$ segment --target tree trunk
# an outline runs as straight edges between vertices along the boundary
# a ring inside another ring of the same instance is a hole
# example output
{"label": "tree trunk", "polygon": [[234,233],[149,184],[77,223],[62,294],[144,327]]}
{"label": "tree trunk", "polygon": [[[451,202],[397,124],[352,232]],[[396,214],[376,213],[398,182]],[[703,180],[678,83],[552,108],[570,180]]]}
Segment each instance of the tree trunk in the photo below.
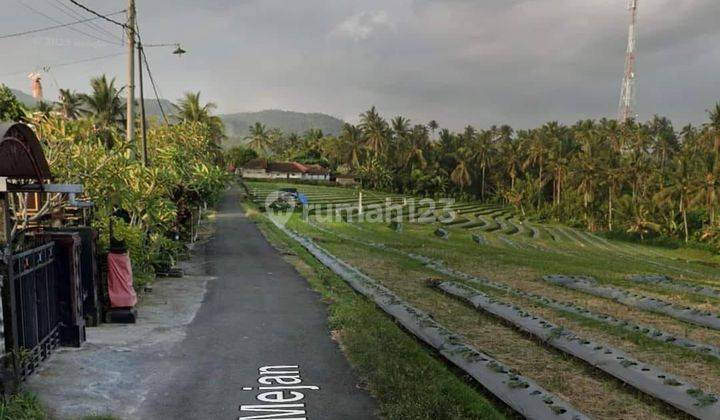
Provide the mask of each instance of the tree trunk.
{"label": "tree trunk", "polygon": [[558,186],[557,197],[558,203],[557,201],[558,206],[561,205],[561,201],[562,183],[562,175],[559,171],[558,174]]}
{"label": "tree trunk", "polygon": [[542,182],[543,174],[543,159],[541,154],[540,158],[539,167],[539,184],[538,199],[538,203],[537,205],[538,209],[540,208],[542,199],[543,187],[543,180]]}
{"label": "tree trunk", "polygon": [[684,202],[684,197],[681,197],[681,211],[683,219],[683,224],[685,236],[685,243],[689,243],[689,233],[688,228],[687,213]]}
{"label": "tree trunk", "polygon": [[482,173],[481,192],[481,199],[484,203],[485,197],[485,181],[486,167],[483,163],[482,168]]}
{"label": "tree trunk", "polygon": [[613,227],[613,194],[612,187],[608,187],[608,194],[609,198],[608,203],[608,228],[611,232],[612,231]]}

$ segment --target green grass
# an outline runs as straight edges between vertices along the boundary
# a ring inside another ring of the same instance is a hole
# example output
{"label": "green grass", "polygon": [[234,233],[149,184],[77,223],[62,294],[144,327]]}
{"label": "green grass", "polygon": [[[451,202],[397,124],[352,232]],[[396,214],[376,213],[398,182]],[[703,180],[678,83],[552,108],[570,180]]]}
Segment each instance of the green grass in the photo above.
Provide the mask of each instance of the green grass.
{"label": "green grass", "polygon": [[343,349],[354,368],[368,383],[369,388],[379,403],[381,415],[388,419],[439,419],[498,419],[505,418],[504,414],[472,387],[460,379],[443,363],[430,354],[423,346],[405,333],[371,303],[355,293],[340,279],[297,244],[287,237],[263,217],[255,216],[254,219],[271,242],[298,255],[294,262],[299,271],[322,296],[329,306],[331,330],[336,331]]}
{"label": "green grass", "polygon": [[34,394],[18,394],[7,397],[5,401],[0,403],[0,420],[44,420],[48,417],[38,399]]}

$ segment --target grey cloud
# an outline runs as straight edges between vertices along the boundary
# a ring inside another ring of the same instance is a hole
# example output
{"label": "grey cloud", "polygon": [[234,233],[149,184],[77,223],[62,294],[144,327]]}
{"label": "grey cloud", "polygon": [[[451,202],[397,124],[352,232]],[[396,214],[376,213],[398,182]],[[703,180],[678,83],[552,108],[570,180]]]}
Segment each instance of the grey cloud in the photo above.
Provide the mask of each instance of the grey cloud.
{"label": "grey cloud", "polygon": [[[580,118],[614,117],[617,106],[627,32],[626,0],[278,0],[215,1],[156,0],[139,3],[144,39],[159,42],[182,42],[189,52],[181,61],[161,50],[151,50],[151,63],[164,95],[174,99],[187,90],[203,90],[204,97],[216,101],[223,112],[271,107],[324,112],[352,119],[373,104],[389,115],[403,114],[420,123],[433,118],[456,130],[469,123],[480,127],[502,122],[525,128],[551,119],[571,123]],[[639,109],[642,119],[657,113],[671,117],[678,125],[705,120],[705,110],[718,100],[720,27],[715,23],[720,15],[720,3],[715,0],[640,1]],[[19,38],[13,42],[0,41],[5,63],[26,63],[30,71],[35,64],[97,55],[98,50],[44,46]],[[53,75],[61,85],[83,90],[89,77],[101,71],[124,78],[122,59],[90,66],[53,70]],[[8,32],[44,23],[37,18],[18,9],[19,20],[3,30]],[[102,0],[93,5],[102,11],[118,8],[115,0]],[[16,78],[5,81],[14,87],[25,88],[26,81]],[[82,41],[81,35],[62,32],[62,36]],[[41,0],[26,0],[39,7]]]}

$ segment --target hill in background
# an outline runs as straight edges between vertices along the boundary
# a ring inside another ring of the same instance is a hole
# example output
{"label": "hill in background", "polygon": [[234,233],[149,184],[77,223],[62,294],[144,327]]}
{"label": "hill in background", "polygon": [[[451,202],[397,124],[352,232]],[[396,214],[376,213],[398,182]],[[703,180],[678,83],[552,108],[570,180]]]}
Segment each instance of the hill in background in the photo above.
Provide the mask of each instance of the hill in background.
{"label": "hill in background", "polygon": [[[226,129],[227,140],[222,145],[227,148],[242,143],[244,138],[249,134],[249,127],[257,122],[263,124],[269,129],[277,129],[285,134],[296,133],[301,134],[310,129],[320,129],[327,135],[339,135],[344,121],[326,114],[318,113],[306,113],[277,110],[265,110],[258,112],[249,112],[225,114],[220,115]],[[145,102],[147,118],[155,117],[161,119],[160,107],[155,99],[146,99]],[[37,102],[32,96],[19,90],[11,89],[20,102],[30,107],[34,107]],[[175,112],[171,102],[165,99],[161,99],[162,107],[169,118]],[[46,95],[46,101],[56,101],[56,97]]]}
{"label": "hill in background", "polygon": [[277,110],[264,110],[266,111],[238,113],[220,115],[225,126],[228,139],[224,142],[224,147],[231,147],[241,143],[243,138],[249,134],[249,127],[256,122],[263,124],[269,129],[278,129],[285,134],[294,133],[301,134],[310,129],[320,129],[327,135],[339,135],[344,122],[337,118],[321,113],[305,113]]}
{"label": "hill in background", "polygon": [[28,107],[33,107],[36,105],[37,101],[30,95],[18,90],[10,88],[11,91],[21,103]]}

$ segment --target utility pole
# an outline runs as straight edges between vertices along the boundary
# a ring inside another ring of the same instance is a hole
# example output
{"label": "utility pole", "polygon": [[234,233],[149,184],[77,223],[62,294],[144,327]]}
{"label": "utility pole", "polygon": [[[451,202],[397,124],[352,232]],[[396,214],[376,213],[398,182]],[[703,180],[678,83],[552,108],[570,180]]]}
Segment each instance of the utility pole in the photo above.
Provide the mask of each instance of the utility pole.
{"label": "utility pole", "polygon": [[134,128],[135,107],[134,105],[135,97],[134,93],[135,87],[135,65],[134,61],[135,55],[135,37],[136,17],[135,0],[129,0],[128,9],[127,35],[128,43],[128,73],[127,96],[127,109],[126,116],[127,120],[126,133],[126,139],[131,146],[134,142],[135,135]]}
{"label": "utility pole", "polygon": [[638,0],[628,0],[628,5],[627,7],[630,12],[630,21],[627,52],[626,54],[625,69],[622,85],[618,119],[620,123],[625,123],[630,119],[635,117],[636,93],[635,78],[636,80],[635,68],[637,49],[637,37],[638,39],[637,26]]}
{"label": "utility pole", "polygon": [[138,70],[139,94],[140,98],[139,102],[140,108],[141,149],[143,166],[148,167],[147,144],[147,138],[146,115],[144,99],[143,76],[143,46],[141,42],[138,42]]}

